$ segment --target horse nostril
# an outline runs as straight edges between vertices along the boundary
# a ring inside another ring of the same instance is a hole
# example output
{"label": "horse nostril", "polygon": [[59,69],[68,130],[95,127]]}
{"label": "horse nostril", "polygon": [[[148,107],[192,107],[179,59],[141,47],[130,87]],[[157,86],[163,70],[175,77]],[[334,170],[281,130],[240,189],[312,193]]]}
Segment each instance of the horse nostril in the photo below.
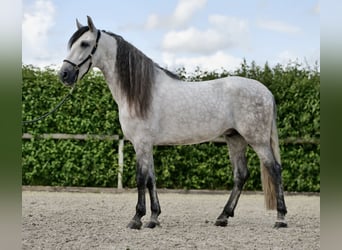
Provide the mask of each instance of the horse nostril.
{"label": "horse nostril", "polygon": [[68,70],[61,70],[59,73],[59,77],[62,82],[65,83],[68,81],[69,77],[70,74],[69,74]]}
{"label": "horse nostril", "polygon": [[62,78],[65,79],[69,78],[68,77],[68,73],[69,72],[65,71],[62,73]]}

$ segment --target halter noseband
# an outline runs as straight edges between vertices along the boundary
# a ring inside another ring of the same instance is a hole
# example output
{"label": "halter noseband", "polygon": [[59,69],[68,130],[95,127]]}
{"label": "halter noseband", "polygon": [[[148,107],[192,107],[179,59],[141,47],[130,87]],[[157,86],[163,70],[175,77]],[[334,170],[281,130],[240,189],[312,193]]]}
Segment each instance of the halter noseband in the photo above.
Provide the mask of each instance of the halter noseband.
{"label": "halter noseband", "polygon": [[83,64],[85,64],[90,58],[90,63],[87,70],[83,75],[81,78],[83,78],[84,75],[87,74],[90,69],[92,65],[92,58],[95,53],[97,49],[98,43],[101,36],[101,32],[102,31],[98,30],[97,35],[96,42],[91,52],[88,56],[88,57],[84,59],[81,63],[77,64],[74,63],[66,59],[62,61],[70,64],[75,68],[76,72],[76,80],[77,80],[80,68]]}

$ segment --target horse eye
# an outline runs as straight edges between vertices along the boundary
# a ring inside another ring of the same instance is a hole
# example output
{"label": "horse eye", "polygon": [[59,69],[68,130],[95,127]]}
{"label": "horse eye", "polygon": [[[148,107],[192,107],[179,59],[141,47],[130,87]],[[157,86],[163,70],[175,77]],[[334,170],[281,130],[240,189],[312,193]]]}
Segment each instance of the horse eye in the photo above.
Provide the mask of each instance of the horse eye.
{"label": "horse eye", "polygon": [[88,42],[84,41],[82,41],[80,45],[81,45],[82,48],[86,48],[90,46]]}

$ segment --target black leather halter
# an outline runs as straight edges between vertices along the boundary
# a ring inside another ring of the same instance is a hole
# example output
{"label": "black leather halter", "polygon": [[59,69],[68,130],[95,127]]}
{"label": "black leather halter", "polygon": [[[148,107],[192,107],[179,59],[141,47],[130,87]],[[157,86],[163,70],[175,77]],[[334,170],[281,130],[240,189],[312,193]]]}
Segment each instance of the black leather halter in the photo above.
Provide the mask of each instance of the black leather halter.
{"label": "black leather halter", "polygon": [[62,61],[65,62],[66,62],[72,65],[74,68],[76,72],[76,81],[78,78],[78,76],[80,68],[83,64],[84,65],[89,59],[90,61],[87,71],[82,75],[81,80],[85,74],[87,74],[90,69],[92,65],[92,58],[95,53],[97,49],[98,43],[101,36],[101,31],[99,30],[98,29],[97,34],[96,42],[91,52],[88,56],[88,57],[84,59],[81,63],[77,64],[74,63],[66,59]]}

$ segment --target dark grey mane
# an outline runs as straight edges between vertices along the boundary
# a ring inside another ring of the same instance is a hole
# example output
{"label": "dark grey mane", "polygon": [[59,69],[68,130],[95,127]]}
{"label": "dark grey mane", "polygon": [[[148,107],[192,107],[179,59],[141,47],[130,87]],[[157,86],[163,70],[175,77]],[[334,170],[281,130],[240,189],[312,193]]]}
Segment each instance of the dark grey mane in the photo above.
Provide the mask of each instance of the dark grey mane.
{"label": "dark grey mane", "polygon": [[176,74],[166,69],[161,67],[157,64],[155,64],[155,65],[170,77],[177,80],[181,80],[181,78]]}
{"label": "dark grey mane", "polygon": [[[138,49],[118,35],[110,32],[102,31],[116,39],[117,43],[116,70],[119,80],[119,86],[121,90],[126,97],[130,108],[133,108],[137,115],[142,118],[146,117],[152,100],[152,90],[155,83],[155,74],[157,69],[162,70],[165,74],[174,79],[180,80],[180,77],[155,63],[148,57]],[[85,32],[89,31],[89,26],[83,26],[74,33],[69,40],[68,45],[69,49]]]}
{"label": "dark grey mane", "polygon": [[165,72],[170,77],[176,79],[180,79],[177,75],[161,67],[155,63],[138,49],[118,35],[110,32],[104,31],[107,34],[115,38],[117,42],[116,69],[118,75],[120,88],[127,99],[129,106],[134,109],[137,115],[142,118],[146,117],[152,100],[152,90],[155,83],[155,77],[156,69],[158,68]]}

